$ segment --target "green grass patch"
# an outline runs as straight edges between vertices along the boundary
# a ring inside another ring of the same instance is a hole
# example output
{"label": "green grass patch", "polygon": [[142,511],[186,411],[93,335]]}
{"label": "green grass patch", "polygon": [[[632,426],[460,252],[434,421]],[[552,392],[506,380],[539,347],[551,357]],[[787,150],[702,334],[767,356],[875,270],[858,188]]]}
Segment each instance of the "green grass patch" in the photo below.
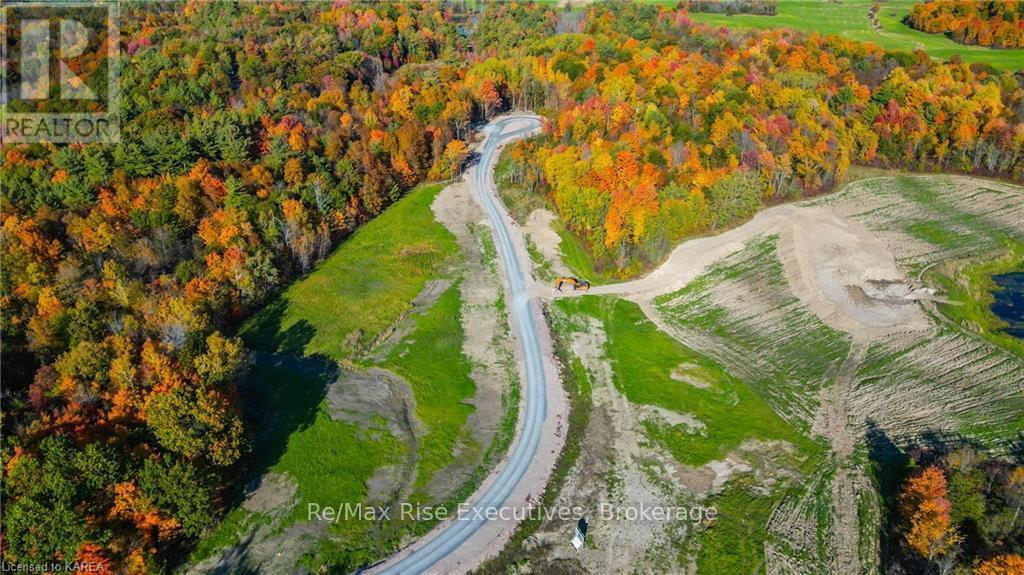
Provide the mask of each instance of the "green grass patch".
{"label": "green grass patch", "polygon": [[321,405],[312,424],[290,436],[287,450],[272,470],[287,473],[297,481],[301,503],[294,514],[296,519],[307,517],[305,502],[312,502],[324,505],[339,501],[357,503],[365,500],[366,494],[365,482],[378,467],[395,462],[397,456],[403,449],[402,444],[389,433],[382,418],[377,420],[377,426],[364,431],[358,425],[332,420],[325,405]]}
{"label": "green grass patch", "polygon": [[691,18],[696,21],[734,28],[766,29],[771,28],[787,28],[824,34],[833,34],[860,41],[871,42],[890,50],[909,52],[919,49],[926,51],[933,59],[946,60],[958,55],[964,62],[983,62],[999,69],[1012,71],[1024,68],[1024,49],[995,49],[959,44],[940,34],[930,34],[915,30],[904,24],[902,20],[918,0],[890,0],[882,2],[878,17],[879,29],[874,28],[869,18],[869,12],[875,0],[845,0],[838,2],[815,0],[778,0],[778,15],[772,16],[691,13]]}
{"label": "green grass patch", "polygon": [[563,263],[568,267],[570,272],[580,278],[587,279],[594,285],[614,282],[618,279],[595,268],[594,258],[582,240],[572,232],[566,229],[561,220],[556,220],[553,224],[560,239],[559,247]]}
{"label": "green grass patch", "polygon": [[938,286],[952,303],[938,305],[940,312],[953,322],[968,331],[979,335],[994,344],[1024,358],[1024,341],[1005,332],[1006,323],[992,312],[991,306],[994,301],[993,292],[999,289],[992,277],[1004,273],[1024,270],[1024,241],[1011,240],[1006,242],[1006,247],[1001,256],[974,259],[944,264],[933,269],[925,276],[928,283]]}
{"label": "green grass patch", "polygon": [[552,268],[552,262],[546,258],[529,236],[524,236],[525,246],[527,250],[528,254],[534,265],[534,275],[539,279],[546,282],[553,282],[556,276]]}
{"label": "green grass patch", "polygon": [[[435,472],[445,467],[453,461],[453,450],[458,442],[471,440],[462,431],[467,418],[474,409],[467,401],[472,399],[475,392],[475,385],[470,376],[471,368],[469,361],[462,353],[464,334],[461,322],[461,300],[457,283],[445,291],[431,308],[415,319],[415,329],[394,349],[385,363],[386,367],[403,377],[410,385],[416,399],[415,414],[428,431],[420,440],[414,490],[420,490],[427,485]],[[414,492],[414,497],[426,502],[427,497],[423,494]]]}
{"label": "green grass patch", "polygon": [[293,284],[267,306],[245,322],[240,331],[247,344],[258,349],[302,355],[322,354],[334,359],[352,358],[409,309],[412,301],[430,278],[434,277],[458,251],[455,238],[435,220],[430,205],[442,187],[432,184],[417,187],[379,216],[362,227],[309,275]]}
{"label": "green grass patch", "polygon": [[[673,326],[711,336],[716,343],[706,353],[720,361],[734,374],[739,376],[778,412],[785,414],[805,432],[816,408],[819,388],[830,383],[832,375],[848,354],[850,341],[847,335],[827,326],[792,293],[777,254],[777,235],[752,239],[742,250],[715,264],[705,273],[678,291],[655,298],[655,304],[665,320]],[[748,306],[736,307],[720,293],[745,293],[749,299]]]}
{"label": "green grass patch", "polygon": [[[381,467],[405,463],[409,447],[391,433],[383,416],[358,424],[334,419],[325,396],[326,386],[338,377],[337,362],[388,367],[407,380],[416,400],[416,415],[428,429],[418,446],[414,501],[426,501],[424,489],[434,474],[452,463],[455,446],[463,440],[464,456],[479,455],[479,449],[462,431],[473,405],[465,403],[475,392],[469,361],[462,353],[461,303],[457,283],[445,291],[431,307],[411,318],[412,330],[380,360],[364,353],[408,313],[427,282],[449,273],[459,256],[456,240],[435,218],[430,206],[441,189],[441,185],[420,185],[350,237],[308,275],[289,287],[239,329],[248,345],[260,351],[258,363],[243,386],[256,439],[251,469],[256,473],[285,472],[297,485],[296,504],[273,527],[278,530],[307,515],[307,503],[333,506],[367,501],[368,482]],[[332,524],[330,540],[316,546],[299,561],[308,566],[331,565],[352,571],[395,549],[405,528],[418,527],[356,520]],[[230,511],[217,529],[201,541],[192,558],[200,559],[238,541],[238,533],[251,533],[256,521],[271,521],[270,517],[249,513],[239,506]],[[486,257],[493,258],[493,245],[485,242]],[[487,470],[471,478],[478,484]],[[457,492],[465,497],[464,485]]]}
{"label": "green grass patch", "polygon": [[702,573],[716,573],[742,575],[764,573],[764,542],[767,536],[767,523],[777,499],[771,495],[759,494],[752,476],[744,475],[731,480],[719,495],[711,501],[718,514],[715,524],[700,534],[700,551],[697,558],[697,572]]}
{"label": "green grass patch", "polygon": [[[888,185],[892,185],[898,195],[908,203],[920,208],[914,216],[904,218],[900,213],[886,214],[887,225],[901,227],[907,234],[923,240],[939,248],[934,254],[928,254],[920,261],[905,262],[912,271],[918,273],[932,263],[936,261],[980,255],[1000,249],[1008,243],[1024,243],[1024,234],[1020,229],[998,223],[988,216],[969,212],[964,207],[970,204],[971,196],[964,198],[945,192],[955,184],[945,177],[922,177],[900,176],[891,182],[881,180],[864,184],[870,189],[884,189]],[[975,194],[981,194],[989,191],[982,187]]]}
{"label": "green grass patch", "polygon": [[[613,368],[615,387],[633,403],[656,406],[680,413],[690,413],[706,425],[706,436],[689,433],[680,426],[670,427],[648,426],[652,438],[669,450],[677,460],[685,464],[698,466],[723,457],[748,439],[789,441],[801,452],[809,453],[817,449],[817,445],[805,438],[779,416],[749,387],[729,374],[718,363],[686,347],[655,327],[636,304],[621,299],[584,296],[556,300],[555,304],[566,313],[590,315],[602,321],[608,339],[606,351]],[[699,368],[706,389],[672,379],[671,373],[681,365],[690,369]]]}
{"label": "green grass patch", "polygon": [[959,242],[961,236],[954,231],[945,226],[933,221],[919,221],[908,225],[906,228],[908,232],[917,237],[937,246],[956,246]]}
{"label": "green grass patch", "polygon": [[[337,377],[337,370],[328,362],[313,358],[261,356],[242,390],[257,433],[251,468],[262,473],[284,473],[296,486],[296,499],[290,509],[274,509],[273,514],[283,516],[274,527],[279,530],[306,518],[309,503],[335,507],[341,503],[359,503],[366,499],[366,483],[380,466],[397,463],[405,449],[404,445],[388,431],[381,417],[366,429],[354,424],[331,419],[324,387]],[[237,544],[240,536],[272,521],[269,515],[249,511],[239,505],[232,509],[212,532],[200,540],[190,558],[190,562],[200,561],[226,547]],[[346,542],[344,546],[356,563],[372,560],[374,550],[365,521],[338,522],[331,527]]]}
{"label": "green grass patch", "polygon": [[241,535],[269,522],[270,518],[266,515],[251,512],[239,506],[230,511],[220,522],[213,531],[201,538],[189,556],[189,563],[199,562],[211,556],[221,549],[239,542]]}
{"label": "green grass patch", "polygon": [[378,418],[370,429],[362,429],[359,425],[331,419],[327,400],[323,398],[325,385],[335,377],[325,369],[318,371],[303,364],[314,360],[289,360],[278,364],[262,363],[254,370],[253,380],[246,385],[252,388],[248,393],[260,409],[274,411],[267,422],[267,435],[256,444],[260,450],[257,459],[271,471],[285,473],[297,483],[301,502],[292,513],[295,519],[306,517],[306,502],[335,506],[340,502],[363,502],[366,495],[365,483],[380,466],[395,462],[405,447],[385,428],[383,418]]}

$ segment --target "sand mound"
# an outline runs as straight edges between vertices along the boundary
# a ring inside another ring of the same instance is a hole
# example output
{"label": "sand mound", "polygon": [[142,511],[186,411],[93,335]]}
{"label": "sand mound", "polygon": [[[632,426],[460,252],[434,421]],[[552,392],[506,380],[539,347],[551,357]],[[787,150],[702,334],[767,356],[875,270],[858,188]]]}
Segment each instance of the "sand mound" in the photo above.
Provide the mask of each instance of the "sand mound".
{"label": "sand mound", "polygon": [[780,234],[779,252],[791,289],[821,320],[834,329],[861,335],[879,335],[899,331],[920,331],[928,328],[927,318],[915,301],[929,293],[911,286],[898,269],[894,257],[883,244],[861,225],[816,208],[798,208]]}

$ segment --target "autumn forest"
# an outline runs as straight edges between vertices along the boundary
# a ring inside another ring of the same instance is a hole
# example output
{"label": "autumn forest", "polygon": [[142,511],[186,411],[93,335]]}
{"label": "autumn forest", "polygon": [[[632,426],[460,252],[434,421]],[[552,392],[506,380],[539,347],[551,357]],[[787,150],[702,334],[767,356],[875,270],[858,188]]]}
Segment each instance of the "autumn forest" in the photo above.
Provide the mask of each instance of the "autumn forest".
{"label": "autumn forest", "polygon": [[[2,148],[0,323],[3,333],[3,556],[11,563],[93,558],[122,574],[169,570],[223,512],[227,493],[247,463],[252,444],[237,386],[249,368],[249,353],[235,333],[238,324],[291,281],[309,272],[349,235],[420,183],[457,177],[470,157],[474,126],[506,111],[531,109],[548,120],[544,133],[511,149],[514,180],[550,199],[559,218],[608,277],[631,278],[659,263],[684,238],[728,229],[771,205],[833,191],[853,165],[978,175],[1024,183],[1024,72],[1001,72],[983,64],[934,61],[925,52],[901,53],[842,38],[782,30],[740,32],[696,23],[685,9],[636,3],[600,3],[570,13],[548,4],[441,2],[189,2],[124,5],[121,16],[122,138],[117,145],[6,144]],[[944,482],[982,482],[982,464],[928,460],[901,500],[907,515],[953,488]],[[944,0],[912,13],[914,26],[982,45],[1021,46],[1021,28],[1007,23],[975,37],[935,19],[973,18]],[[1009,486],[1011,471],[1001,469],[992,476]],[[98,65],[84,60],[81,73]]]}

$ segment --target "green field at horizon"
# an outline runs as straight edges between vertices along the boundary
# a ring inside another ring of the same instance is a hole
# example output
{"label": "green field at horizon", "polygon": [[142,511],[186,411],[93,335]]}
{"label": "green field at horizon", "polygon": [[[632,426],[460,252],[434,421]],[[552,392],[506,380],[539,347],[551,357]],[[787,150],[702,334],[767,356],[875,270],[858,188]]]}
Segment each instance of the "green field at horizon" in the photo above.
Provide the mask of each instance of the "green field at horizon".
{"label": "green field at horizon", "polygon": [[860,41],[871,42],[890,50],[911,51],[918,49],[925,50],[933,59],[946,60],[958,55],[965,62],[985,62],[998,69],[1014,71],[1024,69],[1024,49],[997,49],[959,44],[942,35],[925,33],[911,28],[902,22],[917,0],[891,0],[880,3],[881,9],[878,16],[879,29],[874,29],[868,13],[875,0],[844,0],[837,2],[818,0],[778,0],[778,14],[774,16],[691,13],[691,18],[696,21],[733,28],[745,28],[762,29],[787,27],[807,32],[818,32],[822,34],[833,34]]}

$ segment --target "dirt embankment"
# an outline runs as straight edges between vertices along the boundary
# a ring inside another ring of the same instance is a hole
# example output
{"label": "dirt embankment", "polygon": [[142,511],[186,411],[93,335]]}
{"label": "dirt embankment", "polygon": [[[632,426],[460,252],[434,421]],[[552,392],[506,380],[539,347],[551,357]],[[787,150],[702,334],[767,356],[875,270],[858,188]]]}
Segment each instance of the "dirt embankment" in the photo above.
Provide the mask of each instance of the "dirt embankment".
{"label": "dirt embankment", "polygon": [[592,288],[591,294],[614,294],[641,302],[681,289],[705,272],[714,263],[742,249],[748,241],[759,235],[776,234],[780,236],[780,254],[793,293],[826,324],[836,329],[868,338],[890,333],[925,329],[929,322],[915,302],[931,295],[912,282],[897,267],[891,252],[865,228],[826,209],[784,205],[765,210],[743,225],[717,236],[701,238],[683,243],[675,249],[663,265],[642,279]]}
{"label": "dirt embankment", "polygon": [[[600,322],[591,318],[584,331],[574,334],[572,349],[592,378],[593,411],[586,435],[588,444],[555,502],[556,507],[585,509],[590,526],[588,538],[594,543],[577,553],[568,543],[576,524],[575,519],[547,522],[529,542],[529,546],[546,548],[550,562],[577,561],[590,573],[626,573],[636,566],[647,564],[645,557],[671,546],[670,536],[683,537],[685,533],[668,534],[665,522],[604,520],[597,512],[601,503],[636,506],[665,507],[684,504],[694,499],[669,482],[652,482],[652,476],[673,476],[676,467],[669,457],[649,444],[642,429],[642,419],[646,413],[630,403],[614,386],[611,367],[605,356],[605,334]],[[681,569],[672,562],[673,570]]]}
{"label": "dirt embankment", "polygon": [[[742,250],[755,237],[778,235],[778,254],[789,291],[825,325],[850,337],[849,354],[831,370],[830,382],[821,389],[811,432],[827,439],[832,447],[829,460],[809,482],[804,495],[779,507],[770,522],[770,530],[793,542],[791,551],[765,547],[769,573],[781,573],[804,568],[825,569],[833,573],[850,573],[877,562],[877,539],[865,539],[861,516],[866,498],[876,500],[872,484],[853,457],[870,428],[901,444],[932,433],[956,435],[967,425],[977,429],[1000,428],[1024,410],[1024,394],[1014,376],[1024,365],[974,336],[942,331],[922,306],[942,297],[921,284],[913,270],[959,255],[993,248],[994,231],[1024,236],[1024,192],[1014,186],[965,178],[944,178],[937,202],[926,192],[898,190],[895,181],[860,182],[826,199],[767,209],[746,224],[717,236],[697,239],[679,245],[664,264],[639,280],[593,288],[592,294],[612,294],[635,300],[662,330],[678,338],[682,334],[668,325],[652,302],[657,295],[675,292],[707,272],[712,265]],[[814,555],[819,535],[818,514],[822,505],[829,506],[827,565],[800,564],[801,548]],[[685,344],[714,354],[715,345],[686,339]],[[696,492],[692,473],[680,482],[690,493]],[[548,286],[533,286],[538,295],[551,296]],[[701,337],[698,331],[686,330],[686,338]],[[935,226],[951,235],[936,237]],[[730,369],[730,357],[722,357],[723,365]]]}
{"label": "dirt embankment", "polygon": [[[459,287],[462,304],[461,319],[464,335],[463,352],[470,360],[472,367],[471,376],[476,386],[473,402],[475,409],[465,423],[477,446],[490,446],[498,431],[504,414],[503,399],[509,396],[511,386],[517,385],[508,366],[514,354],[509,337],[509,325],[498,304],[504,290],[493,255],[486,252],[482,234],[490,234],[486,218],[477,203],[473,201],[471,188],[465,180],[459,180],[443,189],[435,199],[431,207],[436,217],[456,238],[464,258],[460,266],[463,271]],[[459,445],[460,452],[455,454],[456,463],[435,475],[428,489],[432,495],[440,497],[465,480],[480,462],[480,457],[462,457],[466,445]]]}

